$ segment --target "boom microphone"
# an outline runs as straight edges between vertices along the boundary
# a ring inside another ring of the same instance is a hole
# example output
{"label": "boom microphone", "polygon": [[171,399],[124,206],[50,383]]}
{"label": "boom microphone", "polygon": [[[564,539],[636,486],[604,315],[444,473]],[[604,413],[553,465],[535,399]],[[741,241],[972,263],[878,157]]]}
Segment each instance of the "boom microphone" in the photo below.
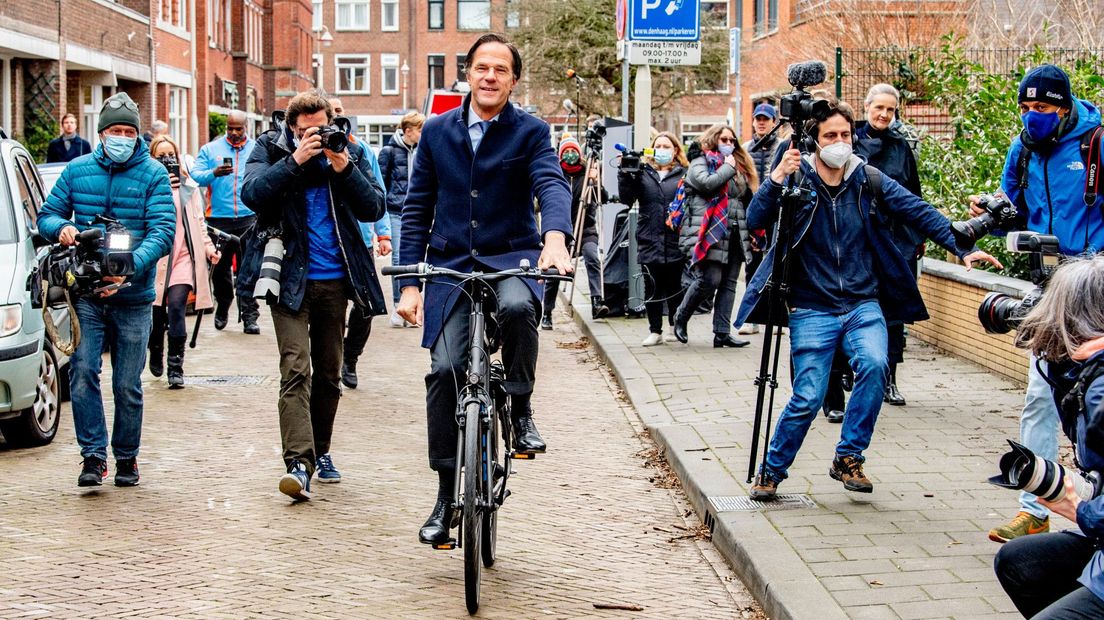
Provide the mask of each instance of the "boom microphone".
{"label": "boom microphone", "polygon": [[569,79],[574,79],[580,83],[584,83],[587,81],[578,75],[574,69],[567,69],[565,73]]}
{"label": "boom microphone", "polygon": [[804,88],[823,83],[827,78],[827,68],[824,62],[816,60],[790,64],[787,69],[787,79],[790,84],[796,88]]}

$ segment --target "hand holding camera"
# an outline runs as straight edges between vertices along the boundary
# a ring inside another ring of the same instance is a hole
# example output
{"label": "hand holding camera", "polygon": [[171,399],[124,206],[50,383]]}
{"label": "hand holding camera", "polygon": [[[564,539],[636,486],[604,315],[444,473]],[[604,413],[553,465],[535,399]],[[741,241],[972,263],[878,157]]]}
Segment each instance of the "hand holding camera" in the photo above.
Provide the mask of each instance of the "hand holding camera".
{"label": "hand holding camera", "polygon": [[307,163],[308,161],[322,153],[322,141],[319,135],[319,128],[315,127],[310,127],[304,132],[303,137],[299,140],[299,144],[292,156],[296,163],[301,166]]}
{"label": "hand holding camera", "polygon": [[795,148],[791,148],[785,152],[781,160],[774,170],[770,174],[771,180],[778,184],[782,184],[786,178],[798,170],[800,166],[801,156],[800,151]]}

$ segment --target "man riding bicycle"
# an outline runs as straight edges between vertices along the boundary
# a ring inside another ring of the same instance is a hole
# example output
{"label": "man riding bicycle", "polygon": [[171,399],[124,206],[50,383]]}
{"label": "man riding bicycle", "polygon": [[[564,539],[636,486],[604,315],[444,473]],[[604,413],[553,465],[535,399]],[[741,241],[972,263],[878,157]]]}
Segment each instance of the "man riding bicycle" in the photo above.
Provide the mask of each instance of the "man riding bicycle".
{"label": "man riding bicycle", "polygon": [[[550,141],[548,124],[510,105],[509,98],[521,75],[522,63],[518,49],[504,37],[494,33],[481,36],[470,49],[464,62],[472,91],[459,108],[426,121],[415,160],[402,216],[400,259],[403,264],[427,263],[467,273],[516,268],[524,258],[542,269],[555,268],[564,274],[572,271],[567,242],[571,232],[570,209],[571,195]],[[435,508],[419,532],[419,541],[435,545],[448,541],[455,470],[457,388],[463,384],[471,303],[460,288],[441,281],[426,283],[424,303],[417,280],[404,280],[397,313],[409,322],[424,326],[422,346],[431,350],[431,370],[426,376],[429,466],[438,473],[439,485]],[[536,281],[508,278],[494,283],[495,305],[505,371],[505,390],[510,396],[516,452],[543,453],[546,447],[533,422],[530,398],[533,390],[537,357],[541,286]],[[534,196],[541,203],[541,221],[538,229],[533,207]]]}

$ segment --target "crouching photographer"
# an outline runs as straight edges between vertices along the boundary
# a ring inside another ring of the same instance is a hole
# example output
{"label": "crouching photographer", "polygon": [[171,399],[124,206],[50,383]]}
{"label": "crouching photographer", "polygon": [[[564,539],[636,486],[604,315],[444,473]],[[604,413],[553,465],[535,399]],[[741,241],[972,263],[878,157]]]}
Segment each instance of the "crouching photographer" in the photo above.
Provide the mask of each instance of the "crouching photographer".
{"label": "crouching photographer", "polygon": [[247,162],[241,197],[258,215],[257,230],[279,231],[279,236],[255,235],[245,253],[237,289],[249,291],[262,275],[257,293],[268,295],[280,356],[281,381],[278,407],[286,473],[279,481],[279,490],[297,500],[310,499],[310,480],[317,467],[320,482],[339,482],[341,478],[328,453],[340,394],[340,374],[343,358],[343,338],[348,299],[366,316],[386,315],[385,303],[371,253],[362,236],[358,222],[375,222],[385,214],[384,191],[361,148],[348,148],[347,134],[333,126],[335,118],[330,102],[318,91],[306,91],[290,99],[285,119],[260,137]]}
{"label": "crouching photographer", "polygon": [[[139,479],[137,463],[143,414],[142,371],[150,332],[156,263],[171,250],[175,229],[175,205],[166,168],[150,157],[146,143],[139,139],[140,121],[139,109],[126,93],[120,93],[103,102],[98,127],[100,143],[92,153],[76,159],[64,169],[37,217],[38,232],[49,241],[59,241],[64,246],[78,246],[74,270],[98,275],[99,285],[77,283],[74,318],[82,333],[71,358],[70,383],[75,432],[83,460],[78,486],[100,486],[107,474],[107,430],[100,384],[103,351],[110,350],[115,423],[110,442],[116,461],[115,486],[137,486]],[[118,252],[118,260],[109,260]]]}
{"label": "crouching photographer", "polygon": [[1015,538],[999,550],[995,560],[995,571],[1002,586],[1024,617],[1040,619],[1104,617],[1104,500],[1101,496],[1101,476],[1104,472],[1104,256],[1071,259],[1056,270],[1043,297],[1021,322],[1016,343],[1048,363],[1048,378],[1064,431],[1073,443],[1079,475],[1020,448],[1005,456],[1001,463],[1004,473],[993,482],[1018,482],[1016,489],[1030,484],[1044,507],[1077,523],[1079,530]]}

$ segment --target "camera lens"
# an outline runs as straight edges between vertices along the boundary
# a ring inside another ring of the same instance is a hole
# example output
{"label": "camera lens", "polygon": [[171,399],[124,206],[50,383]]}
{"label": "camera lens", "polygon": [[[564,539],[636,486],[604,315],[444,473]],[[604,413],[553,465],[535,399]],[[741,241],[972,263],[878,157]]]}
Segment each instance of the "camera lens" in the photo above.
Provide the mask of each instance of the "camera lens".
{"label": "camera lens", "polygon": [[994,334],[1004,334],[1018,327],[1026,313],[1022,301],[1001,293],[992,292],[988,294],[978,308],[978,318],[986,332]]}
{"label": "camera lens", "polygon": [[988,234],[995,226],[996,222],[992,215],[988,213],[984,213],[976,217],[962,222],[952,222],[952,234],[954,235],[957,246],[968,248],[972,247],[978,239]]}

